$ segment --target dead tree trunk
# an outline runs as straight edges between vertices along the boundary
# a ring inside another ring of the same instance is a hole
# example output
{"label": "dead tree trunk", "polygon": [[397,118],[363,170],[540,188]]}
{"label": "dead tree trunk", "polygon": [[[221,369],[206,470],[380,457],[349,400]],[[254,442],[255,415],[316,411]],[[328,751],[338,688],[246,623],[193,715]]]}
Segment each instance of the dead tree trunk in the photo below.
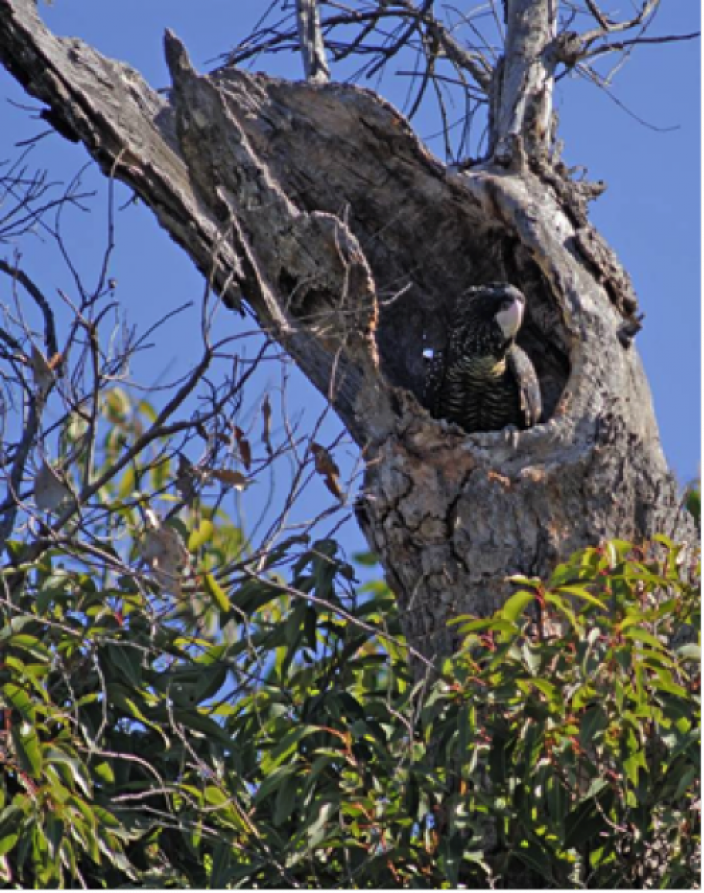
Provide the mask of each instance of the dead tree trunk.
{"label": "dead tree trunk", "polygon": [[[196,75],[179,40],[167,34],[166,51],[174,85],[167,99],[160,97],[128,66],[106,59],[78,40],[57,39],[40,23],[33,0],[0,0],[0,59],[30,93],[48,104],[47,117],[61,133],[84,143],[104,171],[132,187],[233,309],[247,303],[263,328],[280,341],[314,385],[329,398],[363,452],[368,467],[358,515],[371,546],[378,552],[400,603],[409,642],[429,657],[449,653],[454,646],[446,623],[455,614],[492,612],[507,597],[509,573],[543,574],[574,550],[608,536],[639,540],[661,531],[678,540],[695,538],[663,458],[648,386],[632,337],[638,327],[636,301],[628,277],[587,219],[586,205],[601,189],[573,183],[552,153],[551,91],[555,65],[575,57],[575,37],[556,36],[554,4],[545,0],[512,0],[508,4],[506,56],[484,81],[492,103],[491,157],[461,173],[449,170],[427,152],[402,116],[374,93],[340,84],[292,83],[227,67],[207,76]],[[454,299],[468,287],[497,279],[518,285],[527,296],[527,320],[519,339],[539,371],[546,422],[523,433],[467,434],[450,424],[433,420],[421,405],[424,347],[444,345]]]}

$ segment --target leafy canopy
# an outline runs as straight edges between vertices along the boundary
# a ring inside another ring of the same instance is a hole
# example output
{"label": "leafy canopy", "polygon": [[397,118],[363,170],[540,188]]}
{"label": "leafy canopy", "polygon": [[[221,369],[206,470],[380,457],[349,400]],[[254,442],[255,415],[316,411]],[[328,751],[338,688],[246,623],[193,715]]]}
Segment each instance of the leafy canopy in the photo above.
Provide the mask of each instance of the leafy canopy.
{"label": "leafy canopy", "polygon": [[[162,566],[143,557],[149,530],[133,487],[146,476],[166,491],[179,478],[175,460],[163,458],[155,468],[134,463],[99,494],[129,536],[81,555],[53,546],[36,559],[19,540],[12,543],[13,562],[4,568],[0,619],[0,684],[3,769],[0,778],[0,868],[5,886],[329,887],[485,887],[519,871],[537,886],[692,886],[698,877],[693,857],[699,842],[699,650],[677,632],[699,625],[697,569],[683,566],[684,550],[664,538],[639,548],[619,540],[581,551],[547,580],[514,578],[514,593],[493,617],[455,620],[465,646],[433,674],[416,655],[410,662],[393,597],[381,581],[358,587],[334,540],[295,538],[261,556],[248,557],[241,532],[224,511],[196,500],[165,525],[184,549],[177,580],[166,586]],[[106,463],[118,429],[127,437],[125,414],[117,414],[103,444]]]}

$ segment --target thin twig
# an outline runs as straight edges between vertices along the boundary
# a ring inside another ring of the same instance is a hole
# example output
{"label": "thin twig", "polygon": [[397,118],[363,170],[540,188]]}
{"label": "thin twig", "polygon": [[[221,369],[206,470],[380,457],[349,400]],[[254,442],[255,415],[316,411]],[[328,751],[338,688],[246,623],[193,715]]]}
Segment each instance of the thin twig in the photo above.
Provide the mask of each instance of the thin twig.
{"label": "thin twig", "polygon": [[48,360],[58,353],[58,349],[55,322],[53,312],[48,301],[39,288],[22,269],[5,261],[0,258],[0,270],[19,283],[32,298],[41,311],[44,321],[45,332],[44,336],[46,353]]}
{"label": "thin twig", "polygon": [[639,37],[607,44],[586,52],[580,57],[582,61],[596,57],[611,52],[623,51],[630,47],[653,44],[662,44],[693,40],[701,37],[701,32],[693,32],[687,34],[662,36],[660,37]]}

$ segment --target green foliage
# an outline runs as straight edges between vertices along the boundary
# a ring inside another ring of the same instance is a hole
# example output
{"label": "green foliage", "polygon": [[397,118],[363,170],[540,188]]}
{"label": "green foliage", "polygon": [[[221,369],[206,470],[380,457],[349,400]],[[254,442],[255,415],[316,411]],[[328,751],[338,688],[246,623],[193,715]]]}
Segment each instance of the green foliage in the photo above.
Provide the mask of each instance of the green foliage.
{"label": "green foliage", "polygon": [[690,483],[685,491],[684,502],[687,509],[693,517],[699,531],[701,532],[701,482],[697,480]]}
{"label": "green foliage", "polygon": [[[354,572],[332,540],[294,537],[254,555],[227,513],[193,498],[154,535],[143,521],[157,489],[168,507],[179,469],[157,440],[150,455],[142,454],[105,484],[98,496],[110,512],[94,517],[92,551],[54,547],[39,553],[20,541],[9,544],[12,561],[4,570],[0,611],[0,874],[6,887],[243,887],[374,888],[695,886],[698,882],[699,716],[699,650],[689,632],[699,628],[698,568],[689,568],[683,550],[663,537],[639,549],[617,540],[580,552],[545,581],[518,577],[503,609],[490,618],[459,617],[454,624],[464,646],[440,668],[430,668],[404,645],[395,599],[381,581],[355,587]],[[98,475],[139,435],[150,407],[133,408],[120,391],[104,403],[108,421]],[[178,582],[159,584],[163,564],[144,569],[144,542],[151,535],[176,538],[186,555]]]}
{"label": "green foliage", "polygon": [[[426,690],[410,676],[393,599],[383,584],[370,584],[353,604],[341,601],[337,584],[352,575],[331,541],[319,541],[298,556],[285,587],[277,577],[253,579],[217,598],[221,624],[237,629],[229,636],[198,634],[155,615],[149,596],[129,583],[103,590],[86,570],[61,569],[57,553],[26,566],[0,633],[4,750],[0,811],[0,860],[6,886],[107,886],[418,887],[486,886],[494,878],[539,880],[539,886],[640,886],[646,877],[665,887],[691,886],[697,880],[692,856],[700,838],[694,808],[699,788],[699,662],[695,645],[667,646],[671,635],[686,624],[699,624],[695,582],[682,582],[676,546],[664,540],[647,558],[620,541],[584,551],[556,570],[548,585],[528,578],[493,618],[458,620],[465,644]],[[203,548],[200,534],[190,544]]]}

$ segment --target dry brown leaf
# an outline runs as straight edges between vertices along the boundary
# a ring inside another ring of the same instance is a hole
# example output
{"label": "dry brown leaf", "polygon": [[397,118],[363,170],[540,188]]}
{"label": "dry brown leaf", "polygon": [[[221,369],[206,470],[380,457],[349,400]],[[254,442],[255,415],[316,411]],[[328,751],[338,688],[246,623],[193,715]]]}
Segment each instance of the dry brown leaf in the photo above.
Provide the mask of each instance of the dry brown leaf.
{"label": "dry brown leaf", "polygon": [[262,407],[263,425],[262,440],[265,445],[268,454],[270,457],[273,453],[270,438],[270,431],[272,411],[269,396],[265,395]]}
{"label": "dry brown leaf", "polygon": [[241,472],[224,469],[222,470],[218,469],[206,468],[203,470],[220,482],[229,486],[233,487],[238,490],[244,490],[252,483]]}
{"label": "dry brown leaf", "polygon": [[311,448],[314,458],[314,464],[316,472],[323,477],[324,482],[329,491],[338,499],[343,499],[343,493],[339,481],[340,471],[329,452],[323,447],[316,443],[312,443]]}
{"label": "dry brown leaf", "polygon": [[246,438],[242,429],[235,425],[233,425],[233,430],[241,460],[246,470],[249,471],[251,466],[251,447],[249,442]]}

